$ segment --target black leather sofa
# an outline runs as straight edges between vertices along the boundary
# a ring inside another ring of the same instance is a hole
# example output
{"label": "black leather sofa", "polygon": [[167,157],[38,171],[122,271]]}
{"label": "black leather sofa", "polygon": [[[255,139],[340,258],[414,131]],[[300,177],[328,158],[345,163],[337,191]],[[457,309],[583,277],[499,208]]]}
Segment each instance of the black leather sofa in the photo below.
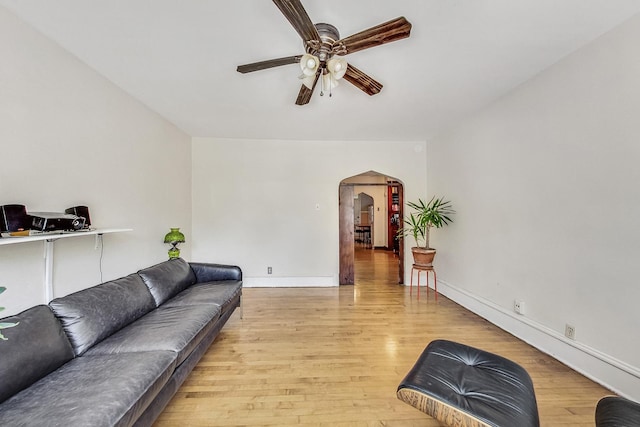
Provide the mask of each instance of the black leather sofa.
{"label": "black leather sofa", "polygon": [[15,316],[7,317],[0,322],[19,322],[19,326],[3,331],[8,341],[0,341],[0,426],[150,426],[158,416],[214,340],[235,309],[241,305],[242,273],[240,267],[201,263],[188,263],[181,259],[172,259],[122,278],[95,286],[29,309]]}

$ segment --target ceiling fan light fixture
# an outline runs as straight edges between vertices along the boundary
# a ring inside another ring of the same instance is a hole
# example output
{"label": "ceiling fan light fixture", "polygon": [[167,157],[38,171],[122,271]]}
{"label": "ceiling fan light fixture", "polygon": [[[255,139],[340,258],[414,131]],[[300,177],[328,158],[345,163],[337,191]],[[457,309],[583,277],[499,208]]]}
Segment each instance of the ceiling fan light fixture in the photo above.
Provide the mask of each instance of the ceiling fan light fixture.
{"label": "ceiling fan light fixture", "polygon": [[346,60],[339,56],[333,56],[327,63],[327,69],[331,75],[333,79],[338,80],[344,77],[347,70],[348,65]]}
{"label": "ceiling fan light fixture", "polygon": [[300,62],[300,67],[304,76],[308,77],[311,76],[315,76],[316,73],[320,64],[320,60],[315,56],[309,53],[302,55]]}
{"label": "ceiling fan light fixture", "polygon": [[331,93],[332,89],[333,89],[339,85],[338,79],[336,79],[331,73],[327,73],[322,75],[323,83],[323,90],[327,90]]}
{"label": "ceiling fan light fixture", "polygon": [[303,85],[307,87],[308,89],[312,90],[315,82],[315,75],[310,75],[312,76],[301,76]]}

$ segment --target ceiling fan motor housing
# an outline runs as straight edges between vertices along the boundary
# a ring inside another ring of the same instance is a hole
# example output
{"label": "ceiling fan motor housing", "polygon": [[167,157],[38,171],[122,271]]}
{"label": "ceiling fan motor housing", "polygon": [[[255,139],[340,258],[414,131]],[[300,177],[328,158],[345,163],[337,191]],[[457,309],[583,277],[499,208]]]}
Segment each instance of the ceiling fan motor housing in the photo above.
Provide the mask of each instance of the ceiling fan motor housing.
{"label": "ceiling fan motor housing", "polygon": [[320,43],[306,42],[306,51],[318,57],[322,63],[330,59],[333,54],[332,50],[336,41],[340,40],[339,30],[333,25],[326,23],[317,23],[314,25],[317,30],[320,37]]}

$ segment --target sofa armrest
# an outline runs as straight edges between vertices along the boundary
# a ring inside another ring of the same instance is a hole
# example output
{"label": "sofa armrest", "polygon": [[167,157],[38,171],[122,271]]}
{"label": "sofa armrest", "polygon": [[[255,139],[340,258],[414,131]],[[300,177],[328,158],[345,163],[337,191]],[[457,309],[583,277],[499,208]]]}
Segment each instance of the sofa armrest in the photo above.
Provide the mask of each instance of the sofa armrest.
{"label": "sofa armrest", "polygon": [[228,280],[233,280],[242,281],[242,270],[237,266],[217,264],[191,262],[190,265],[196,276],[197,283]]}

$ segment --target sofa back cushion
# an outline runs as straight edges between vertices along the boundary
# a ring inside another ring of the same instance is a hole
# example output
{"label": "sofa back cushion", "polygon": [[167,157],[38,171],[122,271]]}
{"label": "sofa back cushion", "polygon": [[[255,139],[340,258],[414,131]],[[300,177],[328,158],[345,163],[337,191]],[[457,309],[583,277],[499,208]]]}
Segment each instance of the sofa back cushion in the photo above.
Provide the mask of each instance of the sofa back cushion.
{"label": "sofa back cushion", "polygon": [[159,306],[163,303],[188,287],[196,283],[196,277],[189,264],[181,258],[175,258],[147,268],[139,271],[138,274],[140,275],[152,294],[157,306]]}
{"label": "sofa back cushion", "polygon": [[52,300],[49,305],[62,324],[74,349],[76,355],[80,355],[94,345],[155,308],[155,304],[153,298],[145,285],[136,273],[125,277],[82,290],[64,297]]}
{"label": "sofa back cushion", "polygon": [[7,340],[0,340],[0,402],[19,392],[74,358],[74,353],[72,347],[59,322],[49,308],[44,305],[38,305],[11,317],[0,319],[0,323],[19,323],[16,327],[1,330]]}

